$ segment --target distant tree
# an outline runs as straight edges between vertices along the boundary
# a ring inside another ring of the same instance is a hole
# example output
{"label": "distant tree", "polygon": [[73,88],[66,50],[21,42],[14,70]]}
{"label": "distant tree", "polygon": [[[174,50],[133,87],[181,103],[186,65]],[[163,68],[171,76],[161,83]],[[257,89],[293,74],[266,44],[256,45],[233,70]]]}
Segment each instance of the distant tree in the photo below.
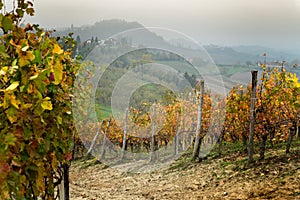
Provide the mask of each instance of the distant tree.
{"label": "distant tree", "polygon": [[249,66],[253,65],[254,64],[250,61],[246,61],[246,65]]}
{"label": "distant tree", "polygon": [[186,71],[184,74],[184,78],[188,81],[193,88],[194,88],[197,82],[196,76],[193,74],[191,77]]}
{"label": "distant tree", "polygon": [[76,44],[79,45],[81,44],[81,39],[79,35],[76,37]]}

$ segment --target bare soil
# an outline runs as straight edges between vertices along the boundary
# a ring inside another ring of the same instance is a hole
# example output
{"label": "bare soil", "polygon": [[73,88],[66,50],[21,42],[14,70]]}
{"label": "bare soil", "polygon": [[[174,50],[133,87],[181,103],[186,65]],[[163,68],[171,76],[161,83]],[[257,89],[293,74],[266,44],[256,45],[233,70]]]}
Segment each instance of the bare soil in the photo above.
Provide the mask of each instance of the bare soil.
{"label": "bare soil", "polygon": [[70,191],[72,200],[124,199],[128,200],[145,199],[205,199],[250,199],[254,200],[269,199],[273,199],[300,200],[300,160],[299,158],[300,150],[288,156],[282,156],[274,155],[262,162],[257,162],[251,165],[247,164],[245,155],[236,154],[219,158],[214,158],[210,157],[201,163],[191,163],[188,158],[181,159],[177,161],[171,166],[165,169],[149,173],[133,173],[121,171],[108,167],[103,164],[95,164],[95,160],[80,160],[73,162],[70,171]]}

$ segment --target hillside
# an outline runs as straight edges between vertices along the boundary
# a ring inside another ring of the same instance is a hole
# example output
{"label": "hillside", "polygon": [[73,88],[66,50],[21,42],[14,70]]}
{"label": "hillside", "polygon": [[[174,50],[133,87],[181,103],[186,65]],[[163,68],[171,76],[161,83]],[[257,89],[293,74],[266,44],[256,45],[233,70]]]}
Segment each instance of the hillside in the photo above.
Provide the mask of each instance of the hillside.
{"label": "hillside", "polygon": [[[96,38],[96,37],[100,40],[104,39],[104,40],[117,34],[121,33],[122,37],[126,37],[130,40],[132,44],[136,45],[143,44],[155,44],[168,45],[168,43],[163,40],[163,38],[150,31],[147,29],[145,29],[143,25],[137,22],[128,22],[124,20],[114,19],[109,20],[103,20],[96,23],[92,25],[87,25],[79,27],[71,27],[60,30],[55,33],[58,36],[68,35],[69,33],[73,33],[75,38],[78,36],[80,36],[81,41],[85,41],[92,38],[92,37]],[[134,38],[131,34],[129,30],[135,30]],[[127,34],[126,31],[129,31]]]}
{"label": "hillside", "polygon": [[[128,22],[124,20],[116,19],[111,19],[109,20],[103,20],[91,25],[86,25],[79,27],[72,27],[61,29],[54,33],[54,35],[59,36],[67,35],[70,33],[74,33],[74,38],[79,36],[82,42],[86,41],[92,38],[100,40],[104,40],[117,34],[128,39],[134,46],[144,45],[145,46],[157,47],[169,49],[183,55],[189,55],[191,58],[201,54],[201,50],[199,51],[199,47],[185,39],[179,38],[168,38],[167,34],[162,37],[160,32],[167,32],[159,29],[147,29],[141,24],[137,22]],[[262,53],[267,52],[269,61],[279,60],[285,60],[293,64],[299,56],[288,52],[282,51],[279,49],[274,49],[258,46],[238,46],[226,47],[214,45],[207,45],[203,47],[210,55],[216,64],[221,65],[245,65],[246,63],[250,63],[254,64],[263,60]]]}
{"label": "hillside", "polygon": [[191,163],[189,152],[169,167],[163,170],[150,173],[138,173],[122,172],[126,168],[130,169],[125,165],[121,165],[122,171],[110,168],[103,164],[95,164],[95,160],[79,160],[74,162],[71,167],[70,177],[71,179],[71,199],[77,200],[82,199],[170,199],[250,199],[254,200],[267,199],[282,199],[295,200],[300,198],[300,151],[299,142],[295,142],[292,154],[286,156],[283,149],[279,148],[268,152],[265,161],[257,161],[252,165],[248,165],[246,155],[238,151],[236,146],[226,146],[223,156],[217,158],[215,152],[211,153],[208,159],[199,164]]}
{"label": "hillside", "polygon": [[266,52],[269,60],[273,61],[276,60],[280,61],[281,60],[286,60],[292,62],[296,59],[299,59],[299,55],[295,52],[287,52],[283,50],[279,49],[267,48],[267,47],[251,45],[247,46],[245,45],[242,45],[238,46],[232,46],[231,48],[236,51],[239,52],[254,56],[257,58],[259,58],[261,57],[263,52]]}
{"label": "hillside", "polygon": [[213,59],[216,64],[227,65],[237,65],[245,64],[248,62],[252,63],[256,63],[258,62],[260,57],[243,52],[240,52],[230,47],[224,47],[212,45],[208,45],[210,46],[205,46],[205,48]]}
{"label": "hillside", "polygon": [[136,22],[128,22],[124,20],[113,19],[111,20],[105,20],[97,22],[93,25],[87,25],[79,27],[71,27],[65,28],[56,32],[56,35],[62,36],[63,35],[67,35],[71,32],[74,33],[74,36],[80,36],[82,41],[85,41],[92,38],[93,37],[97,37],[100,39],[105,39],[117,33],[122,32],[126,30],[140,28],[144,27],[142,25]]}

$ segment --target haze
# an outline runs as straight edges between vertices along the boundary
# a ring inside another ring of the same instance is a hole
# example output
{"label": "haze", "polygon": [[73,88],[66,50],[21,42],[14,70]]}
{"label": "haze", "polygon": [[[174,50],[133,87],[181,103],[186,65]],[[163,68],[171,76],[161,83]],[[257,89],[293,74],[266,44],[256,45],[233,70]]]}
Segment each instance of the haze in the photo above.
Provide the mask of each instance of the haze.
{"label": "haze", "polygon": [[93,24],[99,20],[116,18],[128,21],[136,21],[146,26],[162,27],[174,29],[189,35],[203,44],[234,45],[258,45],[276,48],[277,49],[292,50],[296,53],[300,52],[300,0],[254,0],[250,1],[236,0],[150,0],[87,0],[83,1],[75,0],[53,0],[35,1],[36,13],[35,17],[26,18],[27,21],[40,24],[44,27],[51,28],[70,27],[72,23],[75,27],[87,24]]}

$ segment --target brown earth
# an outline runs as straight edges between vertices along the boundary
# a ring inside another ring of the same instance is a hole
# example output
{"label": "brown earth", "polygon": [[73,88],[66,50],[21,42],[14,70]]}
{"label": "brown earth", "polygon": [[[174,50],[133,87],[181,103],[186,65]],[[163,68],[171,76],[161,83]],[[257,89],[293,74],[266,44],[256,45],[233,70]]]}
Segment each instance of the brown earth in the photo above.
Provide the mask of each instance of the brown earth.
{"label": "brown earth", "polygon": [[256,200],[265,199],[285,199],[287,200],[300,199],[300,168],[299,151],[291,156],[275,156],[262,162],[257,162],[249,166],[246,161],[246,158],[238,154],[216,159],[210,158],[199,164],[193,164],[188,161],[188,158],[177,161],[169,168],[154,172],[148,173],[131,173],[109,168],[103,164],[94,164],[94,160],[76,161],[72,164],[70,171],[70,191],[72,200],[86,199],[84,200],[113,199],[172,199],[250,199]]}

